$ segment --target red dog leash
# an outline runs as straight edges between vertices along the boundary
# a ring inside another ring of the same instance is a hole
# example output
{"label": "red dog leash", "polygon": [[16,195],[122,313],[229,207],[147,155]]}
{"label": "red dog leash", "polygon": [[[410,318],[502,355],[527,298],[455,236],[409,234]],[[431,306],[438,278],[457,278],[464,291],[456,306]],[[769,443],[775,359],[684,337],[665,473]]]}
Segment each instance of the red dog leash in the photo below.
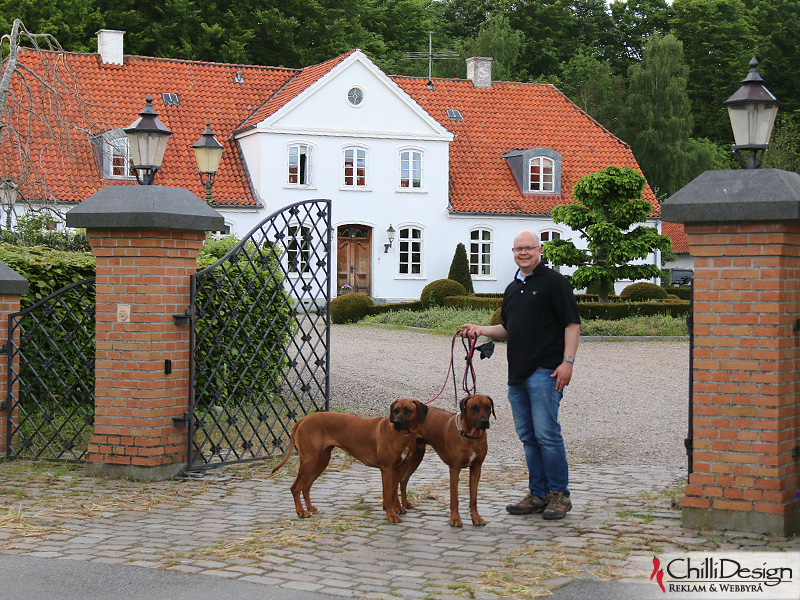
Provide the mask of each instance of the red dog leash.
{"label": "red dog leash", "polygon": [[[462,385],[463,391],[469,395],[474,394],[476,390],[477,380],[472,360],[475,350],[479,350],[481,359],[491,357],[494,349],[494,343],[489,341],[477,347],[477,337],[462,338],[462,345],[466,353],[465,358],[466,364],[464,374],[462,378]],[[452,371],[456,408],[458,408],[458,392],[456,380],[454,361],[454,355],[455,339],[460,336],[457,331],[452,338],[450,361],[445,380],[441,389],[433,398],[424,404],[430,404],[440,396],[444,390]]]}

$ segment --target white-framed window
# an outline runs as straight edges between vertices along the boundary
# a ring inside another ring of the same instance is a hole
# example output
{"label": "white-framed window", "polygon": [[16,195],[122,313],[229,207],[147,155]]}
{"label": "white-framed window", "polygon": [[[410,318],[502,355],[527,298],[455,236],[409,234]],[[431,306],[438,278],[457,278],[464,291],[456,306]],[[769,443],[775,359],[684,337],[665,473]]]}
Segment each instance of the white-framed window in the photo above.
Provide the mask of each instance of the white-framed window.
{"label": "white-framed window", "polygon": [[92,140],[98,149],[98,156],[101,166],[102,177],[108,179],[135,179],[135,173],[133,168],[127,136],[122,129],[114,129],[95,136]]}
{"label": "white-framed window", "polygon": [[[542,230],[539,235],[541,244],[561,238],[561,233],[556,230]],[[560,266],[554,266],[550,261],[546,262],[546,266],[560,272]]]}
{"label": "white-framed window", "polygon": [[367,187],[367,149],[360,147],[349,147],[344,149],[343,160],[344,158],[343,187],[348,188],[358,188],[362,189]]}
{"label": "white-framed window", "polygon": [[413,276],[422,274],[423,244],[423,233],[422,229],[412,226],[401,226],[399,229],[398,240],[398,258],[399,256],[398,270],[400,275],[408,275]]}
{"label": "white-framed window", "polygon": [[400,170],[399,188],[406,190],[418,190],[422,188],[423,182],[423,152],[418,149],[401,149],[399,154]]}
{"label": "white-framed window", "polygon": [[491,263],[492,261],[492,234],[491,230],[484,228],[477,228],[470,231],[469,262],[470,274],[477,277],[492,275]]}
{"label": "white-framed window", "polygon": [[554,163],[553,159],[543,156],[536,156],[529,160],[529,188],[531,192],[554,193],[555,189],[554,184]]}
{"label": "white-framed window", "polygon": [[287,252],[288,268],[289,273],[295,274],[309,272],[309,263],[311,252],[311,228],[297,224],[288,226]]}
{"label": "white-framed window", "polygon": [[310,186],[312,183],[311,172],[312,164],[312,146],[302,143],[295,143],[288,146],[288,176],[287,183],[291,186]]}

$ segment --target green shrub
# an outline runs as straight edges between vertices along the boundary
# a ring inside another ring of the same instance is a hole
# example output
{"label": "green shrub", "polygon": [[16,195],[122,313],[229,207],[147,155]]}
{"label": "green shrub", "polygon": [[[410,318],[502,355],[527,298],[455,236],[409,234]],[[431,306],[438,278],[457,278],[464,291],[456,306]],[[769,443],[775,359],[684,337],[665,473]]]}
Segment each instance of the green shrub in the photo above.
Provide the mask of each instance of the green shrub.
{"label": "green shrub", "polygon": [[498,307],[502,304],[502,298],[488,298],[473,296],[449,296],[444,299],[443,305],[449,307],[474,309],[478,310],[485,309],[494,309]]}
{"label": "green shrub", "polygon": [[489,325],[495,325],[502,324],[501,312],[501,308],[497,308],[492,315],[490,319]]}
{"label": "green shrub", "polygon": [[448,279],[462,284],[468,293],[473,295],[474,291],[466,249],[463,243],[459,243],[456,248],[454,256],[452,260],[448,275]]}
{"label": "green shrub", "polygon": [[72,283],[95,276],[95,260],[91,253],[83,252],[62,251],[40,246],[26,247],[0,242],[0,261],[28,280],[29,292],[21,297],[21,308],[26,308],[56,291]]}
{"label": "green shrub", "polygon": [[340,324],[360,321],[364,317],[368,314],[370,310],[374,305],[373,301],[369,296],[358,293],[351,293],[336,297],[331,301],[330,312],[331,321],[335,324]]}
{"label": "green shrub", "polygon": [[198,261],[197,292],[195,302],[197,320],[195,400],[198,406],[207,407],[241,400],[241,390],[259,390],[252,402],[265,407],[270,394],[278,388],[289,365],[288,347],[296,330],[292,299],[284,286],[284,277],[280,267],[281,249],[266,242],[260,245],[247,241],[236,254],[208,271],[200,267],[206,264],[210,266],[229,252],[238,242],[234,236],[208,241]]}
{"label": "green shrub", "polygon": [[690,306],[689,302],[678,300],[676,301],[646,302],[581,303],[577,306],[582,320],[602,319],[607,320],[617,320],[635,316],[668,315],[675,317],[688,315]]}
{"label": "green shrub", "polygon": [[432,282],[424,287],[421,295],[420,300],[426,308],[444,305],[444,299],[449,296],[465,296],[467,292],[464,286],[458,282],[447,279],[440,279]]}
{"label": "green shrub", "polygon": [[668,294],[674,295],[684,300],[690,300],[692,288],[689,286],[662,286]]}
{"label": "green shrub", "polygon": [[647,282],[640,282],[631,284],[624,288],[620,294],[620,298],[626,301],[636,302],[650,300],[662,300],[667,298],[667,293],[661,286]]}

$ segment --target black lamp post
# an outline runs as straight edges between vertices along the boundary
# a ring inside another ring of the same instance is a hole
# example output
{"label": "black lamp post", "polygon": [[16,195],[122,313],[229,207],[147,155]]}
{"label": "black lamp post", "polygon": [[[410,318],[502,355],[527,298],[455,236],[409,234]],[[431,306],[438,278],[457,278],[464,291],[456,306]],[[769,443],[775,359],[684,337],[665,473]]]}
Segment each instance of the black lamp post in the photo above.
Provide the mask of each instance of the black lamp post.
{"label": "black lamp post", "polygon": [[[777,98],[767,89],[757,69],[758,61],[754,57],[750,62],[750,71],[742,82],[742,86],[730,97],[724,103],[728,110],[734,136],[735,143],[732,148],[736,154],[741,168],[754,169],[760,167],[765,152],[768,148],[770,137],[779,105]],[[748,153],[746,164],[742,155],[743,151]]]}
{"label": "black lamp post", "polygon": [[142,185],[152,185],[156,172],[160,169],[169,136],[173,133],[157,118],[157,114],[152,105],[153,98],[149,93],[146,98],[146,105],[140,113],[140,117],[124,130],[128,138],[133,168],[136,172],[137,182]]}
{"label": "black lamp post", "polygon": [[208,204],[212,204],[212,196],[211,191],[219,166],[223,151],[223,146],[216,139],[210,127],[210,121],[207,121],[205,130],[202,134],[200,139],[191,146],[194,151],[201,182],[205,188],[205,199]]}
{"label": "black lamp post", "polygon": [[2,178],[0,181],[0,201],[3,206],[7,207],[6,224],[6,228],[9,232],[11,229],[12,214],[18,193],[18,188],[11,178]]}

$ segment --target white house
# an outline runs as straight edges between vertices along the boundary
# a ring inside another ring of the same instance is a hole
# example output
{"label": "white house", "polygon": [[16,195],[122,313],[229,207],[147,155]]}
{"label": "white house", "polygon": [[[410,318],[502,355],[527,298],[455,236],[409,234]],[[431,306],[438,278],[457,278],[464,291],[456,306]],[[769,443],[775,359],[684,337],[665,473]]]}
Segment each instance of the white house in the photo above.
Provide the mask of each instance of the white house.
{"label": "white house", "polygon": [[[572,201],[572,188],[579,177],[611,165],[638,168],[629,148],[571,102],[552,85],[491,81],[491,58],[468,58],[467,79],[435,79],[387,76],[360,49],[301,70],[128,56],[122,52],[123,32],[102,31],[99,54],[51,55],[69,65],[90,101],[91,136],[79,147],[44,150],[42,168],[49,183],[48,194],[64,211],[103,186],[134,184],[123,129],[135,119],[149,93],[161,120],[173,133],[156,184],[185,187],[204,198],[190,146],[199,136],[207,119],[225,151],[212,191],[214,204],[231,231],[243,236],[270,214],[292,203],[306,199],[330,198],[337,239],[334,250],[335,285],[369,294],[378,302],[418,299],[425,284],[446,277],[458,242],[466,245],[476,292],[501,292],[516,270],[511,251],[512,239],[521,229],[533,229],[545,241],[561,237],[579,241],[576,233],[551,221],[551,208]],[[45,199],[46,195],[24,179],[19,188],[30,200]],[[648,186],[644,194],[654,207],[648,225],[658,226],[659,205]],[[58,169],[59,153],[69,151],[74,170]],[[20,58],[36,59],[32,52]]]}

